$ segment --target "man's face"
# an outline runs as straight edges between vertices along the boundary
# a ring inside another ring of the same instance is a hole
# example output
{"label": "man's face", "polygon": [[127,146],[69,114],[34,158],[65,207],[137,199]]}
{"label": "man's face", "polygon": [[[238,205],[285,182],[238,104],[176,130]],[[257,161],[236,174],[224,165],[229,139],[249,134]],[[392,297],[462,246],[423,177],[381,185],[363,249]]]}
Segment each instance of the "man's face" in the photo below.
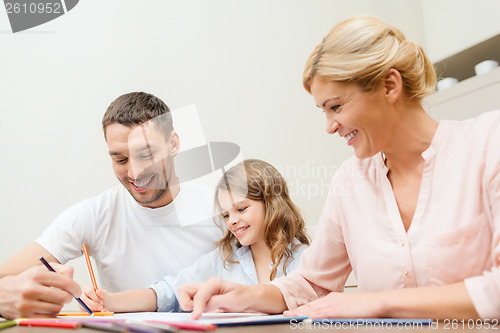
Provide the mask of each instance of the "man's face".
{"label": "man's face", "polygon": [[177,135],[174,131],[168,140],[151,121],[143,124],[130,127],[119,124],[111,124],[106,129],[106,137],[110,156],[112,160],[114,173],[132,196],[142,207],[157,208],[167,205],[173,200],[168,181],[175,179],[175,172],[173,168],[173,158],[177,152],[179,142]]}

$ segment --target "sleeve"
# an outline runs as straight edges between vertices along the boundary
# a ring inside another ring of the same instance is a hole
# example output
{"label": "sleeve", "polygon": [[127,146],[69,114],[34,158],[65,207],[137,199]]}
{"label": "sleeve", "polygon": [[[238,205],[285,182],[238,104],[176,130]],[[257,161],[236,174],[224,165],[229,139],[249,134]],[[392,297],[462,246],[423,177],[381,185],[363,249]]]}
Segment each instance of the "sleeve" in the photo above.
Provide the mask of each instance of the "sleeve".
{"label": "sleeve", "polygon": [[207,280],[213,276],[218,276],[218,270],[221,265],[218,248],[217,248],[199,258],[190,266],[183,269],[175,276],[166,276],[161,280],[149,286],[148,288],[153,289],[157,296],[157,312],[178,312],[182,311],[178,302],[178,288],[183,285],[186,284],[202,282]]}
{"label": "sleeve", "polygon": [[486,319],[500,319],[500,117],[498,117],[497,125],[492,127],[491,135],[488,141],[485,163],[485,177],[483,183],[483,187],[485,190],[483,197],[485,207],[489,215],[489,219],[491,223],[492,233],[491,255],[492,265],[491,270],[485,271],[482,275],[470,278],[465,280],[466,287],[476,310],[481,318]]}
{"label": "sleeve", "polygon": [[307,245],[303,244],[302,244],[297,247],[293,253],[293,257],[292,260],[287,267],[287,271],[286,274],[288,274],[295,270],[297,270],[300,266],[301,259],[304,252],[308,247]]}
{"label": "sleeve", "polygon": [[293,309],[307,303],[332,291],[342,291],[348,276],[352,270],[349,261],[340,222],[339,199],[334,190],[337,186],[342,185],[343,181],[338,171],[332,181],[327,199],[319,220],[317,229],[311,246],[306,249],[301,258],[300,267],[284,277],[275,280],[270,283],[279,288],[289,309]]}
{"label": "sleeve", "polygon": [[91,240],[92,228],[94,219],[90,205],[87,201],[83,201],[68,208],[59,215],[35,241],[38,243],[54,256],[59,262],[63,264],[82,255],[82,244],[87,243]]}

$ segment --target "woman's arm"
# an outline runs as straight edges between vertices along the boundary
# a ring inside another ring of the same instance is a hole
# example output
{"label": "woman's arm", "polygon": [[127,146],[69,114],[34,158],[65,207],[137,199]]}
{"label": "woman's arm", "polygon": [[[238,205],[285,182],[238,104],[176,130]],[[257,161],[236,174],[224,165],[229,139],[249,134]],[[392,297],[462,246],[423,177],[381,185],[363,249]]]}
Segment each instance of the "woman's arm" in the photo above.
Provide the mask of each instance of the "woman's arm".
{"label": "woman's arm", "polygon": [[463,282],[444,286],[412,288],[366,293],[331,293],[323,297],[290,311],[284,313],[290,316],[303,315],[315,318],[330,318],[337,317],[360,318],[378,317],[450,319],[457,318],[462,319],[479,318]]}
{"label": "woman's arm", "polygon": [[196,319],[200,318],[203,312],[210,311],[217,309],[222,309],[229,312],[255,311],[267,313],[281,313],[288,308],[279,289],[272,285],[242,285],[222,280],[218,278],[211,278],[207,282],[198,284],[185,285],[179,288],[179,302],[183,310],[187,311],[192,310],[192,318]]}

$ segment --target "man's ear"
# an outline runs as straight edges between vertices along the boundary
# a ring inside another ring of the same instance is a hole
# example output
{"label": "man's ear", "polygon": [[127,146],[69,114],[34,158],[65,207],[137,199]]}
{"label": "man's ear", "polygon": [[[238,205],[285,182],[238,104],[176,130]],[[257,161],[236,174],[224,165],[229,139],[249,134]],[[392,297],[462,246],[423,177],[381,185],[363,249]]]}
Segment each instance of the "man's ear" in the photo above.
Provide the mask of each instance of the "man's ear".
{"label": "man's ear", "polygon": [[170,151],[170,153],[171,157],[175,157],[178,153],[180,148],[180,140],[178,135],[177,132],[173,131],[172,132],[169,139]]}
{"label": "man's ear", "polygon": [[400,72],[393,68],[391,68],[386,75],[384,81],[384,87],[385,97],[390,104],[397,102],[402,93],[403,89],[403,83],[402,78]]}

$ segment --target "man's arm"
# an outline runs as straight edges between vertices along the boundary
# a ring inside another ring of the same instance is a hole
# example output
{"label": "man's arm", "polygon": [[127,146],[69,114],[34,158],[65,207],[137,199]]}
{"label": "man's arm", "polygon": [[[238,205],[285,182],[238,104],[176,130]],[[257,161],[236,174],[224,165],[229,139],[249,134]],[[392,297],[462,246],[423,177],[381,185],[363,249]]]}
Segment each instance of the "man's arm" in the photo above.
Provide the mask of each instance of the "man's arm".
{"label": "man's arm", "polygon": [[35,241],[17,253],[0,266],[0,278],[4,276],[11,275],[16,275],[21,273],[31,267],[40,265],[39,258],[43,256],[48,262],[54,262],[59,263],[59,261],[43,247],[37,243]]}

